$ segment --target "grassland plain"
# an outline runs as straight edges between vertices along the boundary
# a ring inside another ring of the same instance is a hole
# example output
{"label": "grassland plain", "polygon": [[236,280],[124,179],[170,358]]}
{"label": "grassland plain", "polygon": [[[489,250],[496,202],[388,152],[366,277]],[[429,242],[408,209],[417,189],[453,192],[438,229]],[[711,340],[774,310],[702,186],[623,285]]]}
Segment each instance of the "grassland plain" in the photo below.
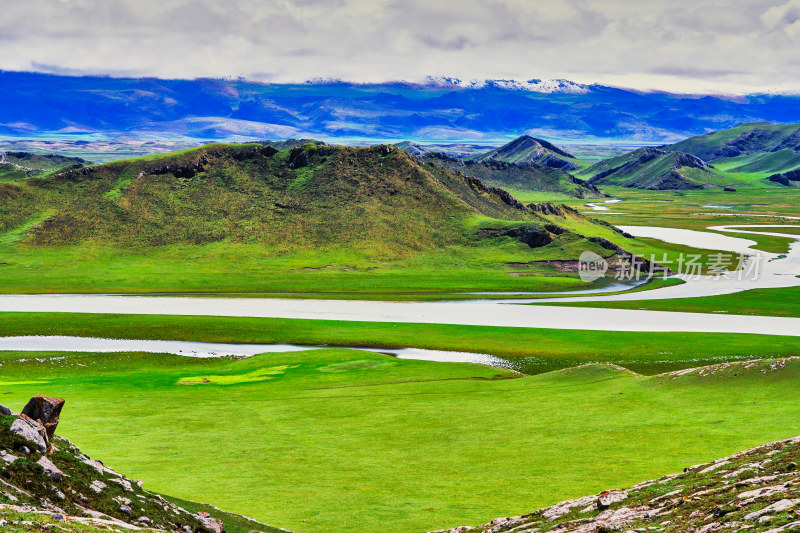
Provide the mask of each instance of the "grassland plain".
{"label": "grassland plain", "polygon": [[[622,200],[605,214],[601,211],[591,212],[592,216],[612,224],[658,226],[706,231],[709,226],[743,224],[796,224],[800,221],[780,217],[800,217],[800,189],[788,188],[743,188],[733,192],[716,189],[689,191],[647,191],[618,187],[603,187],[604,192]],[[792,239],[753,234],[743,235],[728,234],[758,242],[755,248],[769,252],[781,253],[787,251]],[[585,212],[584,202],[575,199],[564,199],[563,203]],[[795,230],[781,230],[791,233]]]}
{"label": "grassland plain", "polygon": [[334,349],[258,356],[243,360],[187,358],[147,354],[2,353],[0,387],[5,403],[18,408],[32,393],[44,390],[69,399],[61,430],[90,454],[101,452],[111,467],[148,481],[148,489],[212,503],[300,533],[314,531],[417,532],[509,515],[614,486],[625,486],[761,443],[798,434],[798,361],[728,366],[714,372],[643,377],[615,366],[593,365],[527,377],[487,366],[400,360],[368,352]]}

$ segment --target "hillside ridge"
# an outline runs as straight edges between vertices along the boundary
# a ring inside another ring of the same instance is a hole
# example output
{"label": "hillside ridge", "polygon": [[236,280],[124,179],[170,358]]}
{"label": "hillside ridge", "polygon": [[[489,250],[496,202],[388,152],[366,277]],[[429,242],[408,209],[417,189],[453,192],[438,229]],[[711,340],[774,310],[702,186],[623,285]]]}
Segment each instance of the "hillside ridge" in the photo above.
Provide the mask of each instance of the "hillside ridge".
{"label": "hillside ridge", "polygon": [[675,190],[700,189],[707,186],[717,178],[712,172],[713,166],[696,156],[688,153],[669,151],[654,147],[643,147],[629,153],[599,162],[580,173],[592,176],[587,181],[593,185],[612,185],[653,190]]}
{"label": "hillside ridge", "polygon": [[797,465],[800,460],[800,436],[762,445],[708,462],[687,467],[682,472],[639,483],[628,489],[609,489],[596,494],[562,502],[524,515],[498,518],[477,527],[463,526],[442,530],[433,533],[543,533],[607,533],[613,531],[658,531],[667,533],[741,531],[780,533],[800,528],[800,472]]}
{"label": "hillside ridge", "polygon": [[177,533],[234,533],[226,527],[226,521],[236,522],[233,529],[242,530],[237,524],[246,524],[254,531],[260,530],[274,532],[278,530],[244,517],[220,511],[212,506],[202,506],[215,512],[213,517],[207,510],[191,512],[158,494],[145,490],[141,481],[130,479],[85,454],[66,438],[55,435],[64,403],[62,399],[37,395],[28,402],[20,414],[15,414],[8,408],[0,405],[0,529],[7,531],[35,532],[51,530],[88,532],[101,531],[169,531]]}

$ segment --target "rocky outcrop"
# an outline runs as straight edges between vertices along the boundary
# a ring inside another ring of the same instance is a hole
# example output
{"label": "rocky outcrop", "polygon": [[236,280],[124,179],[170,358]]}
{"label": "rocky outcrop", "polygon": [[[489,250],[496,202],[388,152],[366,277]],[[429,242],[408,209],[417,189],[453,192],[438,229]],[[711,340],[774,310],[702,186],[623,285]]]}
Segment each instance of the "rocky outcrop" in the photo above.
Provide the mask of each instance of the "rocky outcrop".
{"label": "rocky outcrop", "polygon": [[[10,432],[16,435],[40,453],[45,454],[48,448],[48,441],[46,429],[38,420],[33,420],[24,414],[20,414],[10,426]],[[21,451],[27,451],[27,447],[21,444],[19,447]]]}
{"label": "rocky outcrop", "polygon": [[774,174],[766,178],[768,181],[782,185],[787,186],[794,186],[798,184],[797,182],[800,182],[800,169],[794,169],[796,170],[789,171],[782,173]]}
{"label": "rocky outcrop", "polygon": [[564,204],[556,204],[548,202],[544,202],[546,203],[528,204],[528,209],[535,213],[545,215],[565,217],[566,216],[581,216],[578,211]]}
{"label": "rocky outcrop", "polygon": [[[50,433],[50,454],[46,455],[47,427],[55,431],[63,400],[36,395],[26,406],[23,413],[11,422],[7,419],[0,419],[0,531],[38,532],[53,531],[92,533],[103,531],[121,532],[142,530],[181,533],[226,533],[223,518],[235,516],[220,512],[220,516],[213,516],[205,511],[191,512],[155,493],[144,490],[142,482],[129,479],[83,453],[67,439]],[[237,515],[237,521],[249,524],[254,531],[275,529]],[[207,506],[213,513],[216,508]]]}
{"label": "rocky outcrop", "polygon": [[537,225],[524,225],[519,227],[500,229],[484,229],[480,230],[479,235],[484,238],[510,237],[523,243],[532,248],[542,247],[552,243],[555,238],[553,233],[549,231],[545,226]]}
{"label": "rocky outcrop", "polygon": [[65,403],[63,399],[47,397],[42,395],[37,395],[30,399],[22,411],[22,415],[25,415],[31,419],[36,420],[44,426],[46,430],[48,439],[52,439],[58,426],[60,414]]}
{"label": "rocky outcrop", "polygon": [[0,415],[9,416],[13,414],[11,410],[11,409],[8,408],[0,404]]}
{"label": "rocky outcrop", "polygon": [[526,533],[580,533],[639,532],[653,531],[679,533],[742,532],[783,533],[800,529],[800,436],[762,446],[713,461],[685,468],[683,472],[640,483],[626,490],[615,489],[561,503],[520,516],[497,518],[481,526],[465,526],[439,531],[439,533],[499,533],[503,532]]}
{"label": "rocky outcrop", "polygon": [[171,174],[178,178],[187,179],[194,177],[197,174],[204,171],[210,162],[208,155],[202,155],[194,163],[171,164],[150,168],[145,171],[146,174],[156,175]]}

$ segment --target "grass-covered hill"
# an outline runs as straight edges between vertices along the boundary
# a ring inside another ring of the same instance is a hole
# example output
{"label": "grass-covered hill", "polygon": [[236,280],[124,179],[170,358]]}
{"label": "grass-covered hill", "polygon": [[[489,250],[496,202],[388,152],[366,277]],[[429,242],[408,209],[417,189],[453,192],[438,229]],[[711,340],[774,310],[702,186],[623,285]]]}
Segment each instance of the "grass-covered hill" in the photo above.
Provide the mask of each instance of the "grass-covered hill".
{"label": "grass-covered hill", "polygon": [[563,533],[598,533],[616,531],[700,532],[739,531],[779,533],[797,530],[800,526],[800,474],[797,467],[800,460],[800,436],[761,446],[710,462],[687,467],[683,472],[640,483],[626,490],[618,489],[607,490],[595,495],[564,501],[522,516],[498,518],[480,527],[460,527],[436,533],[530,533],[548,531]]}
{"label": "grass-covered hill", "polygon": [[[406,141],[396,144],[397,147],[424,161],[451,171],[477,178],[488,184],[506,189],[520,195],[529,195],[529,193],[553,193],[580,198],[603,196],[598,189],[571,175],[565,168],[573,169],[579,166],[559,157],[573,157],[547,142],[524,136],[498,149],[472,157],[457,157],[441,152],[434,151],[413,142]],[[536,147],[542,151],[537,155]],[[545,145],[553,149],[549,150]]]}
{"label": "grass-covered hill", "polygon": [[580,198],[598,197],[604,195],[599,189],[573,176],[564,170],[531,163],[511,163],[503,161],[489,160],[483,161],[459,159],[437,152],[428,152],[421,156],[425,161],[448,170],[477,178],[488,184],[520,193],[555,193]]}
{"label": "grass-covered hill", "polygon": [[610,185],[655,190],[699,189],[709,185],[717,185],[725,179],[715,173],[710,165],[698,157],[680,152],[671,152],[652,147],[644,147],[629,153],[601,161],[580,172],[580,176],[589,178],[588,181],[593,185]]}
{"label": "grass-covered hill", "polygon": [[524,135],[500,147],[469,158],[477,162],[493,161],[519,164],[532,163],[544,167],[555,168],[570,171],[579,169],[581,165],[573,155],[545,140]]}
{"label": "grass-covered hill", "polygon": [[70,157],[54,154],[39,154],[28,152],[19,152],[7,151],[0,154],[0,182],[9,182],[55,171],[68,167],[79,168],[85,166],[88,162],[81,158]]}
{"label": "grass-covered hill", "polygon": [[[282,150],[264,144],[215,144],[178,152],[63,171],[0,186],[0,248],[3,252],[3,291],[15,291],[53,284],[50,290],[78,290],[78,285],[96,290],[130,290],[130,279],[139,278],[137,290],[153,289],[220,290],[340,290],[343,278],[367,278],[384,289],[402,290],[406,286],[395,274],[401,269],[413,285],[433,285],[431,273],[450,278],[439,288],[486,288],[493,276],[506,290],[538,284],[536,276],[513,280],[508,266],[560,259],[576,259],[583,250],[609,251],[583,237],[608,237],[609,226],[585,218],[579,231],[561,228],[551,212],[520,203],[510,194],[474,178],[420,160],[391,145],[362,148],[337,147],[308,143]],[[548,281],[549,285],[580,284],[578,280],[558,275]],[[315,278],[313,285],[290,282],[288,278]],[[362,280],[357,282],[358,290],[369,290]],[[453,276],[453,270],[467,271],[463,277]]]}
{"label": "grass-covered hill", "polygon": [[473,216],[522,221],[541,221],[536,215],[502,191],[487,187],[478,181],[419,164],[400,150],[389,147],[354,149],[308,145],[281,152],[267,145],[214,145],[178,153],[66,171],[19,185],[6,184],[1,192],[6,198],[4,223],[23,212],[41,219],[19,238],[31,245],[68,245],[89,242],[122,246],[182,244],[198,245],[227,240],[242,243],[254,242],[285,249],[335,244],[378,250],[394,255],[458,242]]}
{"label": "grass-covered hill", "polygon": [[484,185],[481,181],[423,164],[394,147],[347,148],[310,145],[279,151],[268,145],[214,145],[160,157],[152,157],[66,171],[19,185],[6,184],[0,193],[5,196],[3,223],[25,212],[39,221],[20,237],[24,243],[34,245],[70,245],[88,242],[121,246],[184,244],[199,245],[223,241],[244,243],[253,242],[285,249],[336,244],[381,251],[393,255],[452,244],[463,238],[473,219],[480,218],[543,224],[547,221],[503,191]]}
{"label": "grass-covered hill", "polygon": [[702,135],[693,137],[665,147],[668,150],[690,153],[733,172],[755,172],[778,173],[800,167],[800,124],[773,124],[765,122],[747,124]]}
{"label": "grass-covered hill", "polygon": [[[170,499],[144,489],[142,482],[130,479],[88,456],[66,438],[55,436],[49,440],[49,449],[42,451],[18,427],[26,427],[17,421],[26,415],[5,414],[11,411],[0,405],[0,530],[7,533],[55,531],[82,533],[93,533],[103,531],[123,532],[132,530],[204,533],[248,533],[252,531],[275,532],[282,531],[244,517],[221,511],[212,506]],[[29,419],[27,423],[34,427],[42,421]]]}

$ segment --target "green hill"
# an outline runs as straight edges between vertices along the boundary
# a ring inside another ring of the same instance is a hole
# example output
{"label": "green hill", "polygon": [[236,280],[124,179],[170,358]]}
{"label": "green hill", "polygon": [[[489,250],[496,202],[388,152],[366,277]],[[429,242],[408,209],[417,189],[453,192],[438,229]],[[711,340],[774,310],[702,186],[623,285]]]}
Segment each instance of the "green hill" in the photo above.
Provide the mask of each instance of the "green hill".
{"label": "green hill", "polygon": [[655,190],[699,189],[712,185],[718,185],[726,179],[715,173],[711,166],[696,156],[678,152],[668,152],[654,147],[645,147],[623,155],[601,161],[582,171],[579,175],[590,177],[589,183],[593,185],[610,185]]}
{"label": "green hill", "polygon": [[732,172],[756,172],[777,173],[800,167],[800,124],[774,124],[763,122],[747,124],[698,136],[664,147],[665,150],[684,152],[697,156],[707,161],[713,161],[715,165]]}
{"label": "green hill", "polygon": [[424,157],[432,152],[423,146],[413,142],[409,141],[401,141],[403,142],[396,143],[395,146],[408,153],[416,157]]}
{"label": "green hill", "polygon": [[[603,196],[602,192],[582,180],[576,178],[556,164],[554,159],[540,158],[536,161],[527,161],[523,155],[524,149],[516,152],[517,157],[513,157],[509,151],[504,151],[504,157],[483,157],[487,154],[471,158],[459,158],[440,152],[430,150],[413,142],[404,141],[395,146],[429,163],[451,171],[477,178],[486,183],[522,194],[529,193],[555,193],[580,198]],[[569,155],[555,147],[558,153]],[[547,161],[556,166],[546,166]],[[515,161],[504,160],[506,157]],[[525,143],[517,143],[518,147]]]}
{"label": "green hill", "polygon": [[200,245],[224,240],[290,248],[336,244],[371,249],[391,245],[395,254],[454,243],[464,232],[463,226],[473,215],[512,220],[532,220],[536,218],[511,197],[477,182],[436,169],[423,167],[401,151],[387,146],[365,149],[307,146],[282,151],[256,145],[214,145],[160,157],[140,159],[69,171],[31,180],[25,193],[32,190],[46,199],[46,207],[53,213],[28,232],[25,242],[40,245],[59,245],[89,242],[121,246],[183,244]]}
{"label": "green hill", "polygon": [[[506,265],[534,263],[538,260],[575,259],[585,249],[609,252],[582,236],[605,235],[609,228],[588,219],[581,233],[548,230],[551,219],[500,189],[484,184],[481,180],[422,162],[394,147],[347,148],[309,143],[283,151],[261,144],[215,144],[179,152],[64,171],[15,183],[0,184],[0,246],[3,250],[3,290],[49,289],[138,290],[320,290],[406,290],[413,286],[469,289],[496,284],[503,289],[581,284],[575,276],[512,278]],[[453,269],[463,271],[463,277],[453,276]]]}
{"label": "green hill", "polygon": [[472,161],[482,162],[493,161],[518,164],[531,163],[544,167],[555,168],[567,171],[572,171],[580,168],[580,164],[574,156],[545,140],[524,135],[496,149],[470,157]]}
{"label": "green hill", "polygon": [[448,170],[477,178],[486,183],[498,187],[515,191],[530,192],[558,193],[578,198],[597,197],[604,195],[597,188],[575,177],[563,170],[530,163],[511,163],[493,160],[481,161],[457,159],[437,152],[428,152],[422,157],[425,161]]}
{"label": "green hill", "polygon": [[43,174],[69,167],[84,167],[88,162],[81,158],[69,157],[53,154],[39,154],[27,152],[9,152],[0,153],[0,182],[9,182]]}

